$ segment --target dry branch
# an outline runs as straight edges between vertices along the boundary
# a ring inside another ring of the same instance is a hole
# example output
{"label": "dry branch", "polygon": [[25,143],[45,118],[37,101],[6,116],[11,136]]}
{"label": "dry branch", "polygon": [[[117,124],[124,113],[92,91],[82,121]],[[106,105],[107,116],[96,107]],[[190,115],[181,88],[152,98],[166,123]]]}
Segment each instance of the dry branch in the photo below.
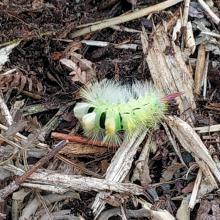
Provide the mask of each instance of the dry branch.
{"label": "dry branch", "polygon": [[198,1],[202,7],[209,15],[212,19],[215,24],[216,22],[217,26],[220,22],[220,19],[210,8],[203,0],[198,0]]}
{"label": "dry branch", "polygon": [[109,27],[123,23],[140,18],[154,12],[157,12],[163,10],[179,3],[183,1],[184,0],[168,0],[161,3],[145,8],[123,15],[113,18],[102,21],[95,22],[94,24],[87,24],[82,26],[89,26],[82,29],[76,31],[71,34],[70,33],[70,38],[74,38],[103,29]]}
{"label": "dry branch", "polygon": [[197,60],[196,64],[195,77],[195,86],[194,90],[197,95],[200,95],[201,87],[203,78],[205,63],[205,46],[202,44],[199,46]]}
{"label": "dry branch", "polygon": [[0,110],[3,116],[4,117],[7,124],[7,126],[8,126],[12,125],[13,121],[13,119],[7,106],[1,94],[0,97]]}
{"label": "dry branch", "polygon": [[80,136],[73,135],[71,134],[67,134],[56,132],[52,132],[51,135],[52,138],[60,140],[68,140],[70,142],[80,143],[81,144],[94,145],[98,147],[106,148],[110,148],[117,149],[118,147],[117,145],[113,145],[109,144],[107,145],[101,142],[102,141],[97,141],[89,140]]}
{"label": "dry branch", "polygon": [[[41,170],[34,173],[26,179],[26,182],[31,183],[33,188],[36,188],[35,185],[36,182],[36,187],[40,183],[45,186],[51,186],[49,185],[55,186],[58,188],[63,189],[67,191],[71,190],[82,191],[110,192],[114,191],[114,192],[131,194],[136,195],[144,195],[144,188],[141,187],[135,184],[127,183],[121,183],[116,181],[89,177],[85,177],[80,175],[73,175],[57,173],[50,171],[47,170],[43,171]],[[14,167],[10,166],[10,167],[5,166],[5,168],[9,169],[17,175],[22,175],[23,171]],[[48,187],[47,191],[50,188]],[[22,185],[26,185],[25,183]]]}

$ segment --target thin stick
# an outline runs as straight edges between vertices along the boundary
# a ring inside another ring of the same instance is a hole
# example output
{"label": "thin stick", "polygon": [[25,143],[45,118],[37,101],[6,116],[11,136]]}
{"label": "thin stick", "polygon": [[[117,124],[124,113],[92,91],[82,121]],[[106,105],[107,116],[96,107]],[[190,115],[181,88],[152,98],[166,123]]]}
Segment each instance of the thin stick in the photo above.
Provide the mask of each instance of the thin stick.
{"label": "thin stick", "polygon": [[219,34],[212,32],[202,31],[201,34],[208,35],[216,38],[220,38],[220,34]]}
{"label": "thin stick", "polygon": [[220,21],[220,19],[210,8],[203,0],[198,0],[199,3],[202,7],[209,15],[212,19],[214,23],[216,23],[218,25]]}
{"label": "thin stick", "polygon": [[56,144],[52,150],[42,158],[33,166],[25,173],[21,176],[17,178],[7,186],[4,188],[0,190],[0,202],[3,201],[12,193],[19,188],[19,187],[27,178],[31,176],[32,172],[33,173],[39,168],[47,162],[53,157],[66,145],[67,141],[61,141],[57,144]]}
{"label": "thin stick", "polygon": [[183,27],[186,27],[187,25],[188,20],[189,8],[190,0],[185,0],[184,10],[183,19]]}
{"label": "thin stick", "polygon": [[103,142],[99,141],[88,140],[88,139],[78,136],[69,134],[60,133],[56,132],[52,132],[51,134],[51,138],[57,139],[60,140],[68,140],[69,142],[73,142],[83,144],[94,145],[98,147],[107,148],[111,148],[116,149],[120,146],[117,145],[105,144]]}
{"label": "thin stick", "polygon": [[189,208],[193,209],[195,205],[198,192],[202,179],[202,171],[203,170],[199,169],[196,179],[193,189],[189,204]]}
{"label": "thin stick", "polygon": [[97,30],[101,30],[105,28],[120,24],[133,20],[140,18],[154,12],[157,12],[163,10],[179,3],[183,1],[184,0],[168,0],[161,3],[136,11],[123,15],[103,21],[96,22],[96,24],[92,25],[89,26],[76,31],[71,34],[70,33],[70,38],[74,38],[85,35],[86,34],[97,31]]}
{"label": "thin stick", "polygon": [[4,117],[8,126],[12,125],[13,123],[13,119],[7,106],[5,103],[5,102],[2,96],[0,94],[0,109],[2,113],[2,114]]}
{"label": "thin stick", "polygon": [[193,129],[199,133],[205,133],[216,132],[220,131],[220,124],[216,124],[218,125],[205,126],[201,127],[196,127]]}
{"label": "thin stick", "polygon": [[204,70],[204,74],[203,87],[203,97],[206,98],[207,88],[207,79],[208,81],[207,77],[208,73],[209,59],[209,53],[208,51],[206,58]]}
{"label": "thin stick", "polygon": [[195,81],[194,92],[198,95],[200,95],[201,88],[204,71],[205,65],[205,48],[204,44],[202,44],[199,46],[197,60],[196,64],[195,77]]}

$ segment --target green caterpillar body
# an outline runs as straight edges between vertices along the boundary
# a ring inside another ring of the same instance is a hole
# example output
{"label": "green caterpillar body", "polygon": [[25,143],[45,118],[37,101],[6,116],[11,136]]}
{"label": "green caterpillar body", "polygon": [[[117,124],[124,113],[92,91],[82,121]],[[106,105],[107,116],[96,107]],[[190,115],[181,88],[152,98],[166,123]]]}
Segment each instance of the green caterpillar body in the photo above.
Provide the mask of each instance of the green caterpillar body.
{"label": "green caterpillar body", "polygon": [[105,142],[121,143],[121,133],[124,132],[126,136],[130,136],[136,128],[144,128],[148,129],[155,126],[162,118],[167,108],[166,102],[162,100],[162,95],[157,91],[148,83],[135,82],[131,87],[126,86],[122,86],[118,83],[110,80],[105,80],[93,83],[91,86],[83,88],[80,93],[85,102],[77,103],[74,109],[75,116],[80,120],[86,136],[88,136],[94,139],[101,139]]}

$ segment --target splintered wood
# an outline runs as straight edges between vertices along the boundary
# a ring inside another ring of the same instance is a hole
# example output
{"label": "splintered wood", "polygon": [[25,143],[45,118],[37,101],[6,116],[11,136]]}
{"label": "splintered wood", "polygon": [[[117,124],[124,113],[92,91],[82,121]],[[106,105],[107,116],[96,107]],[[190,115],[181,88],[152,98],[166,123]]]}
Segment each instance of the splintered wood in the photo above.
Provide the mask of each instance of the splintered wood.
{"label": "splintered wood", "polygon": [[[143,49],[148,66],[153,80],[156,87],[160,90],[165,92],[165,94],[171,94],[176,92],[180,92],[184,93],[176,99],[179,106],[180,113],[182,118],[192,125],[194,121],[193,111],[196,107],[194,99],[193,90],[193,81],[192,76],[182,56],[180,48],[174,44],[174,42],[170,41],[168,35],[162,26],[152,35],[153,36],[149,39],[145,31],[142,32],[141,37]],[[153,44],[149,44],[150,41]]]}

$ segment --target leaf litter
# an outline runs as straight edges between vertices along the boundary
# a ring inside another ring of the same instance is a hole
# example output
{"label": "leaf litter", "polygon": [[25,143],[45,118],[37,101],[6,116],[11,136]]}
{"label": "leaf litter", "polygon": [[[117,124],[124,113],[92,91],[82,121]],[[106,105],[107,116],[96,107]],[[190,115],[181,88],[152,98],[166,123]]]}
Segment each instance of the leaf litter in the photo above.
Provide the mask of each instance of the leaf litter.
{"label": "leaf litter", "polygon": [[[219,50],[219,5],[217,1],[186,1],[180,5],[181,0],[161,2],[133,1],[71,1],[47,1],[33,0],[17,2],[1,3],[0,20],[1,24],[0,51],[1,62],[0,83],[0,178],[1,182],[0,199],[3,204],[0,209],[0,218],[15,219],[173,219],[219,219],[219,146],[220,122],[219,111],[220,95],[218,82],[220,78]],[[140,134],[138,130],[129,141],[125,140],[121,146],[107,146],[100,142],[94,142],[85,138],[79,123],[73,115],[73,108],[78,99],[78,90],[90,81],[105,78],[131,83],[136,80],[152,80],[155,86],[166,93],[179,92],[183,94],[170,104],[168,112],[161,125],[152,130]]]}

